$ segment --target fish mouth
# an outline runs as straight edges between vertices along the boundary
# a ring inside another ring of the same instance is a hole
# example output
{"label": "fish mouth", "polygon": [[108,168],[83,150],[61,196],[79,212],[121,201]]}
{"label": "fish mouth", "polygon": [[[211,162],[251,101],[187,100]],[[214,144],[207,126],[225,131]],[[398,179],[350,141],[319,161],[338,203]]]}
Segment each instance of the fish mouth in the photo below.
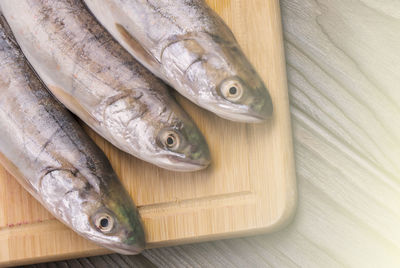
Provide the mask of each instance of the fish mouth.
{"label": "fish mouth", "polygon": [[143,251],[145,247],[144,242],[143,245],[139,244],[135,245],[121,245],[115,246],[117,245],[102,245],[105,247],[117,253],[125,255],[135,255],[139,254]]}
{"label": "fish mouth", "polygon": [[262,123],[269,119],[272,116],[273,112],[273,106],[271,98],[268,96],[262,106],[248,107],[249,106],[246,107],[242,110],[236,113],[232,112],[233,113],[229,113],[227,110],[224,114],[225,115],[227,119],[234,121],[245,123]]}
{"label": "fish mouth", "polygon": [[270,113],[260,113],[252,111],[248,111],[240,113],[236,112],[234,112],[231,110],[220,109],[216,113],[219,117],[232,121],[242,123],[261,123],[265,122],[268,118],[270,118],[272,112]]}
{"label": "fish mouth", "polygon": [[179,157],[175,156],[167,156],[168,160],[169,160],[170,164],[161,164],[160,166],[164,168],[166,168],[173,171],[182,172],[189,172],[202,170],[206,168],[210,165],[211,161],[211,159],[204,158],[200,160],[183,159]]}
{"label": "fish mouth", "polygon": [[244,123],[261,123],[266,121],[269,117],[269,115],[264,115],[253,113],[255,114],[245,113],[238,113],[240,114],[235,114],[231,117],[226,117],[224,118],[233,121]]}
{"label": "fish mouth", "polygon": [[231,102],[228,105],[220,103],[214,103],[213,105],[209,105],[202,103],[197,103],[201,106],[204,107],[215,114],[220,117],[234,122],[245,123],[262,123],[266,121],[266,120],[270,118],[273,112],[273,107],[272,102],[269,98],[268,100],[261,108],[255,109],[245,105],[238,105],[232,106]]}
{"label": "fish mouth", "polygon": [[135,255],[141,253],[145,248],[146,243],[144,239],[140,239],[136,242],[132,244],[121,242],[112,241],[108,240],[108,241],[103,239],[103,237],[92,235],[88,236],[86,233],[86,235],[82,235],[91,241],[102,247],[103,247],[117,253],[125,255]]}

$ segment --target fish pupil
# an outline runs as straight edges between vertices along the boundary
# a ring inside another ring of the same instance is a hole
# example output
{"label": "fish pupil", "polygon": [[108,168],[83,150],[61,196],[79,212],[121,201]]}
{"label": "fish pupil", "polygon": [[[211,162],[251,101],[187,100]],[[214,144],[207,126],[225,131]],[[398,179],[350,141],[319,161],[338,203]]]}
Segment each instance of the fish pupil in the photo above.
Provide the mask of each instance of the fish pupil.
{"label": "fish pupil", "polygon": [[237,88],[236,87],[232,87],[229,89],[229,93],[232,95],[236,95],[237,93]]}
{"label": "fish pupil", "polygon": [[174,140],[173,137],[169,136],[167,139],[167,145],[171,146],[172,145],[174,144]]}
{"label": "fish pupil", "polygon": [[100,225],[102,228],[107,228],[109,224],[109,222],[107,218],[103,218],[102,220],[101,218]]}

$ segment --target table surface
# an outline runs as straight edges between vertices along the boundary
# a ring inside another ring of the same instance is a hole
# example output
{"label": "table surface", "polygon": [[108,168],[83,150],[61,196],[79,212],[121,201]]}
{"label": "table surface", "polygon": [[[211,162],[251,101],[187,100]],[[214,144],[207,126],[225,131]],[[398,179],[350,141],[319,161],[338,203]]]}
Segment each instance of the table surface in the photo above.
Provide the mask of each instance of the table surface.
{"label": "table surface", "polygon": [[132,267],[233,267],[400,267],[400,166],[400,0],[281,0],[294,137],[296,165],[299,193],[299,206],[294,222],[284,230],[270,235],[148,250],[141,255],[129,257],[114,255],[74,260],[42,265],[56,267],[106,267],[112,266]]}

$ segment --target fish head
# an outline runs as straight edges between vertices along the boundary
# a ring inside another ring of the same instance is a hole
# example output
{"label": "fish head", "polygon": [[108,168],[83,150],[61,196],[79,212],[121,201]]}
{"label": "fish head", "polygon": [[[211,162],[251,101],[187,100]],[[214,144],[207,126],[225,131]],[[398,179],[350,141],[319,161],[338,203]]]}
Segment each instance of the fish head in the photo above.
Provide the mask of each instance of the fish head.
{"label": "fish head", "polygon": [[89,219],[90,223],[91,233],[96,234],[96,239],[99,240],[101,245],[121,254],[130,255],[140,253],[145,247],[145,235],[140,218],[139,214],[131,198],[127,192],[118,181],[113,180],[112,182],[107,185],[107,189],[103,189],[105,194],[101,196],[101,202],[98,203],[92,208]]}
{"label": "fish head", "polygon": [[[261,122],[267,119],[272,113],[273,108],[271,98],[265,85],[262,80],[248,60],[233,37],[229,38],[225,38],[204,33],[198,33],[171,44],[163,54],[165,64],[170,64],[169,70],[179,69],[173,75],[181,75],[188,93],[186,97],[194,99],[196,103],[223,118],[240,122]],[[178,88],[182,85],[172,85]],[[168,71],[172,74],[173,71]]]}
{"label": "fish head", "polygon": [[110,105],[106,106],[104,120],[112,134],[111,138],[118,147],[127,152],[144,160],[163,168],[176,171],[195,171],[206,168],[210,162],[210,154],[205,140],[202,134],[193,121],[179,105],[170,93],[166,85],[148,73],[149,81],[135,89],[136,94],[129,94],[117,99],[113,99]]}
{"label": "fish head", "polygon": [[158,148],[159,151],[157,155],[157,165],[175,171],[197,171],[205,168],[211,163],[211,158],[209,149],[205,139],[201,132],[193,121],[177,103],[171,101],[169,105],[166,107],[166,111],[161,119],[155,135],[155,144]]}
{"label": "fish head", "polygon": [[[119,181],[116,175],[104,157],[104,163],[95,163],[89,167],[82,167],[78,170],[60,169],[56,169],[46,174],[41,181],[41,192],[42,202],[55,216],[82,236],[95,243],[118,253],[131,255],[140,253],[145,248],[145,237],[139,214],[132,200],[127,192]],[[107,166],[107,172],[102,172],[102,166]]]}

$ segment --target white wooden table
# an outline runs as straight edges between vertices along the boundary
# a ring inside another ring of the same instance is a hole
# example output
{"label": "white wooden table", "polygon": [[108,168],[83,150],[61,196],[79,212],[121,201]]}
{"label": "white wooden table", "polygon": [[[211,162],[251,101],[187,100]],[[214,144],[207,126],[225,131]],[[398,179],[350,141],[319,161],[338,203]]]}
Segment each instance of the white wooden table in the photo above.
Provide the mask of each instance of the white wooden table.
{"label": "white wooden table", "polygon": [[270,235],[167,248],[149,250],[139,257],[123,257],[116,255],[58,263],[78,267],[91,263],[97,266],[117,265],[121,266],[142,267],[152,264],[162,267],[390,267],[400,267],[400,14],[400,0],[281,0],[284,29],[294,137],[299,196],[298,212],[293,223],[283,231]]}

